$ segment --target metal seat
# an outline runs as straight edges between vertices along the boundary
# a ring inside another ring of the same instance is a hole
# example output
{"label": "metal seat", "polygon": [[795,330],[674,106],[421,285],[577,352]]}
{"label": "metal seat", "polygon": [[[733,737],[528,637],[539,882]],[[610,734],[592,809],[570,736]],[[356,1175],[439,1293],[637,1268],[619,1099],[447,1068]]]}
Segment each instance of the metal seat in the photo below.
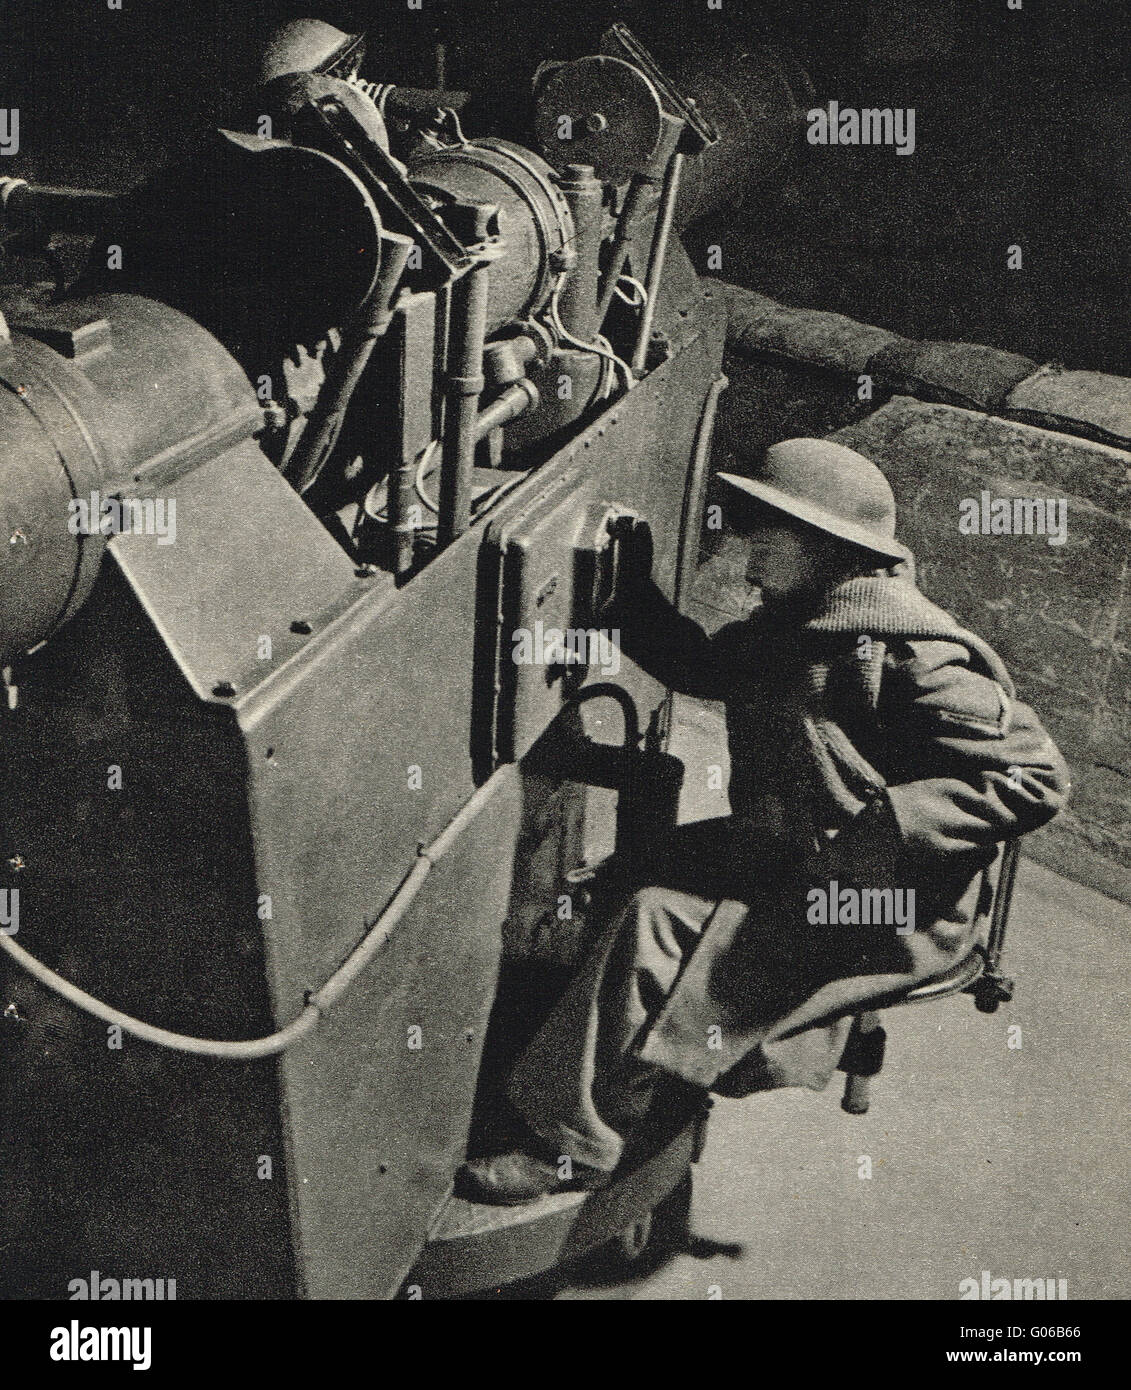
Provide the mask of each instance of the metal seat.
{"label": "metal seat", "polygon": [[879,1009],[933,1001],[963,992],[972,994],[979,1012],[991,1013],[1013,997],[1013,981],[1000,972],[1004,941],[1020,854],[1020,839],[1015,837],[1003,843],[990,912],[979,917],[979,927],[989,920],[985,943],[979,942],[965,958],[945,972],[914,987],[883,1000],[875,1008],[856,1014],[839,1068],[847,1074],[841,1108],[852,1114],[866,1114],[870,1101],[870,1083],[883,1067],[886,1038]]}

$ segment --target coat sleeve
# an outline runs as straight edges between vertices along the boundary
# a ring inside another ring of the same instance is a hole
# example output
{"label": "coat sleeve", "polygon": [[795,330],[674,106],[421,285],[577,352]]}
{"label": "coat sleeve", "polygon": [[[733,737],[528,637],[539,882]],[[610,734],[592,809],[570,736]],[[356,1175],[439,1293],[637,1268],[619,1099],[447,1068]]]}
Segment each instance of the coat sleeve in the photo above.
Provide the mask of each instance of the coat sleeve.
{"label": "coat sleeve", "polygon": [[958,856],[982,857],[999,842],[1047,824],[1066,805],[1071,789],[1068,767],[1032,708],[1010,696],[999,683],[971,668],[968,649],[951,641],[908,642],[905,656],[885,676],[879,711],[884,737],[903,770],[835,840],[833,858],[846,874],[878,864],[935,865]]}
{"label": "coat sleeve", "polygon": [[888,787],[887,796],[902,847],[914,857],[955,854],[983,849],[1046,824],[1066,805],[1071,789],[1068,766],[1031,707],[1011,697],[999,683],[971,668],[968,649],[952,642],[908,643],[909,658],[897,663],[885,685],[886,701],[881,703],[881,715],[888,732],[908,748],[916,770],[912,780]]}
{"label": "coat sleeve", "polygon": [[618,626],[620,648],[650,675],[678,693],[709,700],[724,701],[733,697],[739,684],[739,650],[754,640],[754,626],[749,619],[727,624],[711,637],[697,622],[680,613],[650,578],[631,585],[606,619]]}

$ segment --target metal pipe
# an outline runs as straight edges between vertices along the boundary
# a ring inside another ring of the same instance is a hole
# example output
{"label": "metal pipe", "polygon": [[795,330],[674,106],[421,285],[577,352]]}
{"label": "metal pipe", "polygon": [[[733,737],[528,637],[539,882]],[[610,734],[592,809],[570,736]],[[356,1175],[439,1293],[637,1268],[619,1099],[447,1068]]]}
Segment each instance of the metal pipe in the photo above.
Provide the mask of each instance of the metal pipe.
{"label": "metal pipe", "polygon": [[476,425],[476,441],[482,440],[495,429],[503,426],[524,414],[537,409],[540,402],[540,395],[535,385],[525,379],[509,386],[493,401],[479,413]]}
{"label": "metal pipe", "polygon": [[534,339],[526,334],[500,339],[487,344],[484,356],[484,373],[490,386],[500,388],[514,384],[524,379],[530,364],[538,357],[539,348]]}
{"label": "metal pipe", "polygon": [[319,401],[287,465],[296,491],[303,493],[316,482],[339,437],[348,405],[370,359],[378,333],[373,323],[364,323],[350,336],[336,360],[332,378],[323,386],[324,402]]}
{"label": "metal pipe", "polygon": [[715,421],[720,396],[729,385],[729,378],[721,371],[709,388],[698,423],[691,466],[686,483],[681,519],[673,596],[673,605],[681,613],[689,576],[698,557],[703,501]]}
{"label": "metal pipe", "polygon": [[122,202],[119,195],[102,191],[30,184],[19,178],[0,179],[0,227],[13,231],[28,230],[48,230],[81,233],[96,232],[102,225],[108,213]]}
{"label": "metal pipe", "polygon": [[619,219],[608,271],[601,290],[597,313],[598,329],[603,325],[631,246],[633,227],[646,191],[655,181],[639,174],[632,181]]}
{"label": "metal pipe", "polygon": [[433,386],[436,368],[435,347],[437,336],[437,295],[431,291],[413,294],[403,292],[398,302],[396,399],[398,451],[396,464],[390,470],[386,485],[386,511],[391,545],[393,569],[399,583],[408,577],[414,565],[417,526],[412,511],[415,494],[415,476],[420,453],[435,437]]}
{"label": "metal pipe", "polygon": [[436,88],[419,88],[390,84],[353,83],[358,86],[374,99],[383,118],[388,122],[405,121],[415,123],[432,121],[439,109],[455,111],[458,116],[469,103],[471,94],[463,91],[449,91]]}
{"label": "metal pipe", "polygon": [[572,247],[575,254],[575,263],[565,283],[559,302],[559,314],[566,329],[574,337],[586,343],[591,342],[599,332],[598,301],[599,260],[602,243],[603,185],[594,176],[593,167],[583,164],[570,164],[558,182],[572,214],[575,232]]}
{"label": "metal pipe", "polygon": [[414,496],[414,466],[403,464],[391,470],[387,487],[387,513],[392,542],[393,571],[399,579],[407,575],[412,568],[415,556],[415,538],[417,529],[412,523],[410,510]]}
{"label": "metal pipe", "polygon": [[399,282],[413,244],[410,238],[397,234],[382,234],[382,262],[378,277],[368,299],[360,308],[356,322],[347,333],[304,431],[288,464],[288,475],[296,490],[304,494],[314,485],[337,444],[353,394],[367,367],[377,339],[386,332],[392,317],[391,298]]}
{"label": "metal pipe", "polygon": [[1020,856],[1020,840],[1016,837],[1006,841],[1003,848],[986,952],[988,968],[995,973],[1000,967],[1006,928]]}
{"label": "metal pipe", "polygon": [[634,374],[639,377],[643,375],[655,314],[657,296],[662,280],[667,249],[673,224],[684,156],[678,150],[672,156],[666,170],[661,201],[654,230],[646,281],[647,298],[641,315],[636,346],[631,363]]}
{"label": "metal pipe", "polygon": [[484,388],[483,357],[486,336],[490,273],[487,259],[469,268],[452,288],[452,314],[446,370],[446,401],[443,430],[438,532],[438,541],[441,548],[459,538],[470,525],[471,494],[480,396]]}

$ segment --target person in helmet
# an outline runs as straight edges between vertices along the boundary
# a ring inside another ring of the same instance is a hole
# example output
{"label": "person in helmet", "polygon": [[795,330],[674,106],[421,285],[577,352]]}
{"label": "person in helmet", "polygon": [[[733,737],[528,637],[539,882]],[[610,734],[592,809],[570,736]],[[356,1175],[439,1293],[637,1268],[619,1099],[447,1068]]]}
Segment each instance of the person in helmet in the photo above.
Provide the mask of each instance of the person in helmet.
{"label": "person in helmet", "polygon": [[287,22],[272,29],[259,63],[258,82],[264,84],[283,76],[297,73],[316,72],[346,78],[355,74],[365,55],[365,36],[349,34],[321,20],[305,18]]}
{"label": "person in helmet", "polygon": [[506,1092],[524,1127],[520,1146],[466,1163],[457,1189],[479,1201],[515,1204],[561,1188],[598,1188],[618,1165],[626,1140],[665,1086],[680,1083],[733,1096],[784,1086],[825,1087],[843,1054],[853,1014],[951,968],[971,950],[984,875],[1001,841],[1044,825],[1065,805],[1070,789],[1066,764],[994,651],[919,591],[910,552],[895,539],[895,499],[881,471],[862,455],[830,441],[797,438],[771,447],[757,480],[723,473],[730,524],[750,538],[750,575],[761,587],[763,605],[711,637],[670,605],[650,578],[650,555],[636,566],[617,615],[624,650],[674,690],[725,703],[731,767],[729,816],[682,825],[644,861],[631,866],[634,890],[600,935],[569,988],[516,1064]]}

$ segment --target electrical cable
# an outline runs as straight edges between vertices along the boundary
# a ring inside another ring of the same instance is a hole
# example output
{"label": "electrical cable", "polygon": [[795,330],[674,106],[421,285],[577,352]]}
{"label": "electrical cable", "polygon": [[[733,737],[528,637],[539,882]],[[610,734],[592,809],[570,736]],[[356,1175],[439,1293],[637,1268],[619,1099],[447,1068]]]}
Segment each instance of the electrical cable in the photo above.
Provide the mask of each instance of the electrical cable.
{"label": "electrical cable", "polygon": [[473,505],[476,513],[480,513],[485,507],[498,501],[530,476],[529,471],[523,471],[516,477],[499,484],[474,500]]}
{"label": "electrical cable", "polygon": [[564,273],[559,279],[551,296],[547,312],[552,328],[561,340],[579,350],[589,352],[606,359],[624,373],[626,390],[632,390],[637,383],[630,366],[614,352],[610,346],[601,346],[608,341],[599,337],[594,343],[586,343],[570,334],[561,321],[559,309],[559,297],[567,277]]}
{"label": "electrical cable", "polygon": [[0,932],[0,949],[37,981],[81,1011],[138,1038],[170,1050],[219,1059],[249,1061],[279,1053],[310,1032],[372,960],[413,903],[432,868],[492,796],[499,773],[494,774],[475,793],[429,846],[419,846],[416,861],[361,941],[318,990],[307,993],[303,1011],[283,1029],[261,1038],[238,1040],[211,1039],[177,1033],[139,1020],[92,996],[51,969],[20,946],[6,932]]}
{"label": "electrical cable", "polygon": [[436,451],[440,446],[440,441],[432,440],[422,451],[418,461],[414,477],[414,490],[421,501],[427,508],[438,516],[440,510],[438,501],[434,501],[425,490],[424,483],[428,470],[429,465]]}
{"label": "electrical cable", "polygon": [[[633,308],[644,308],[648,302],[648,295],[646,287],[638,278],[626,273],[619,275],[617,286],[614,293],[623,301]],[[636,292],[635,298],[629,298],[619,286],[623,283],[628,283]]]}

